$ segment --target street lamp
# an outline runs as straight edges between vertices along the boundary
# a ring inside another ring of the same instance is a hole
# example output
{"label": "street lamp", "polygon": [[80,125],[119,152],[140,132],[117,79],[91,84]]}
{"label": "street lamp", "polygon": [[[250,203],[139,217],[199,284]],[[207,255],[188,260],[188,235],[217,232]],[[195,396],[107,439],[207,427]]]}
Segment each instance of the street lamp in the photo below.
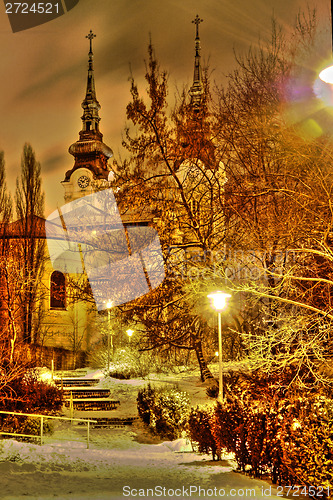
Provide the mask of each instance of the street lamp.
{"label": "street lamp", "polygon": [[218,312],[218,336],[219,348],[218,352],[219,356],[219,391],[218,398],[220,402],[223,402],[223,382],[222,359],[222,334],[221,315],[221,311],[226,308],[227,303],[227,299],[231,298],[231,295],[221,291],[217,291],[207,296],[211,299],[212,305]]}
{"label": "street lamp", "polygon": [[[106,306],[108,310],[108,327],[107,346],[107,354],[108,352],[107,360],[107,364],[108,370],[107,374],[109,375],[110,371],[110,358],[111,338],[111,309],[113,305],[113,302],[109,300],[106,305]],[[113,341],[112,343],[112,349],[113,347]]]}
{"label": "street lamp", "polygon": [[131,338],[134,332],[135,331],[131,329],[127,329],[129,330],[126,330],[126,332],[129,338],[129,343],[131,342]]}

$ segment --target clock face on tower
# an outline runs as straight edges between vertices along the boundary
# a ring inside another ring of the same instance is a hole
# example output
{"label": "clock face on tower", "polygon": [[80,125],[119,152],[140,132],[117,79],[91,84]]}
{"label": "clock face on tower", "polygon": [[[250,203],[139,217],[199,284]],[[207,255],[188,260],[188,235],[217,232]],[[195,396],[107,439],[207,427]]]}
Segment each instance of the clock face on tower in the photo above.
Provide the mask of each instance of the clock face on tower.
{"label": "clock face on tower", "polygon": [[89,185],[90,181],[89,177],[85,175],[83,175],[79,177],[77,181],[78,186],[82,189],[86,188]]}

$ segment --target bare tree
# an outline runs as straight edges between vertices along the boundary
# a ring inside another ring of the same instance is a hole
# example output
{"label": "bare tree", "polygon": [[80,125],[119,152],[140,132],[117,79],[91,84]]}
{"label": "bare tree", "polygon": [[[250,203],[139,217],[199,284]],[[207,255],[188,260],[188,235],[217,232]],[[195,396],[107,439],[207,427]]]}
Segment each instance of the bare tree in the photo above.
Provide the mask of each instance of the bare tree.
{"label": "bare tree", "polygon": [[132,100],[127,107],[127,117],[137,133],[133,138],[130,127],[126,131],[125,145],[131,158],[116,166],[115,186],[119,188],[117,198],[124,218],[132,223],[150,220],[160,236],[165,262],[166,278],[162,285],[126,307],[127,314],[145,326],[145,338],[142,349],[177,349],[194,350],[200,366],[202,379],[212,378],[205,357],[203,345],[209,336],[205,320],[186,301],[181,285],[190,277],[192,268],[196,266],[196,258],[209,260],[212,252],[223,244],[225,232],[225,216],[223,210],[223,187],[225,180],[224,170],[215,143],[214,116],[211,110],[211,98],[207,74],[204,79],[200,106],[193,106],[185,90],[169,113],[167,99],[167,76],[165,72],[161,72],[151,43],[148,50],[149,56],[146,73],[148,105],[141,96],[133,78],[131,86]]}
{"label": "bare tree", "polygon": [[[238,266],[248,270],[248,276],[259,270],[262,278],[275,294],[279,294],[279,284],[283,288],[285,284],[281,278],[282,267],[291,265],[294,258],[293,249],[311,246],[330,228],[332,215],[331,205],[332,175],[328,166],[332,152],[330,141],[325,137],[311,139],[302,135],[302,128],[289,120],[291,86],[290,82],[298,69],[295,65],[295,52],[291,57],[289,48],[279,30],[274,25],[271,43],[249,52],[247,56],[238,58],[239,68],[230,76],[227,88],[220,90],[217,116],[220,126],[218,131],[219,143],[224,158],[227,181],[225,188],[225,209],[228,215],[228,243],[230,267],[235,267],[238,253],[239,260]],[[302,38],[306,32],[311,42],[314,28],[312,23],[303,23]],[[274,272],[278,266],[280,273]]]}
{"label": "bare tree", "polygon": [[23,150],[21,165],[21,176],[17,180],[15,197],[17,221],[16,223],[18,238],[16,244],[16,253],[17,265],[22,268],[24,287],[21,299],[22,320],[23,330],[23,337],[26,342],[31,343],[35,342],[34,315],[37,311],[41,280],[44,270],[45,254],[44,221],[44,195],[42,191],[41,170],[40,164],[36,160],[35,154],[32,148],[29,144],[25,144]]}
{"label": "bare tree", "polygon": [[21,375],[26,368],[28,362],[27,357],[21,348],[20,329],[20,314],[18,300],[22,283],[20,269],[15,259],[11,237],[11,228],[10,224],[12,213],[12,201],[10,196],[7,191],[6,183],[4,154],[0,151],[0,259],[0,364],[0,388],[1,390],[8,385],[10,381]]}

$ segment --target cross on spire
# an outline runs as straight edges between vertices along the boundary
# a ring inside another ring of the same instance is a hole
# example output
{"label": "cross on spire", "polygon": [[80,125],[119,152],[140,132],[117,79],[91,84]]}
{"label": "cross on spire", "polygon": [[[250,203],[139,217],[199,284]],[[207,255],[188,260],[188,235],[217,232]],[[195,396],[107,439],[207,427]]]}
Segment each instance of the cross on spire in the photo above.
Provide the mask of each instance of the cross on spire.
{"label": "cross on spire", "polygon": [[197,14],[196,17],[192,22],[193,23],[196,25],[196,38],[199,38],[199,24],[204,21],[202,20],[204,19],[200,19],[200,18]]}
{"label": "cross on spire", "polygon": [[96,33],[95,35],[91,29],[89,33],[86,37],[88,40],[89,38],[90,44],[90,53],[92,53],[92,41],[94,37],[95,39],[96,35]]}

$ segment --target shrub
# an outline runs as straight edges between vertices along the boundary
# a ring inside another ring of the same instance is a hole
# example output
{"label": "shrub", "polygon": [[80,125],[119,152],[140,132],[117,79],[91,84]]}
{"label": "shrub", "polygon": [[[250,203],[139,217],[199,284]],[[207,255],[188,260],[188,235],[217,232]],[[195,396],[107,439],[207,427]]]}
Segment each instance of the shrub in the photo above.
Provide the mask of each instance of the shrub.
{"label": "shrub", "polygon": [[186,423],[189,406],[189,400],[187,394],[180,391],[177,387],[171,388],[167,387],[156,389],[149,386],[139,391],[137,400],[139,416],[149,427],[155,433],[164,438],[172,440],[180,437]]}
{"label": "shrub", "polygon": [[137,398],[137,406],[139,415],[142,420],[146,425],[150,426],[150,421],[151,409],[153,406],[154,396],[156,391],[152,388],[149,383],[146,388],[139,390]]}
{"label": "shrub", "polygon": [[[22,413],[34,413],[38,414],[49,413],[53,414],[60,410],[62,406],[62,392],[54,385],[38,379],[37,374],[33,371],[28,371],[22,378],[18,378],[13,380],[0,391],[0,410]],[[28,434],[39,435],[40,431],[40,418],[36,418],[24,416],[0,414],[0,427],[2,431],[23,434]],[[52,431],[52,425],[46,418],[43,423],[43,432],[47,433]]]}
{"label": "shrub", "polygon": [[294,483],[303,484],[317,488],[321,487],[332,490],[333,486],[333,418],[332,414],[333,404],[333,400],[328,400],[323,397],[316,397],[311,400],[302,400],[302,409],[298,417],[284,424],[281,434],[281,444],[283,456],[283,462],[288,472]]}
{"label": "shrub", "polygon": [[238,463],[239,468],[245,470],[245,466],[248,462],[248,455],[246,447],[247,426],[246,415],[246,411],[240,398],[234,397],[229,397],[228,401],[222,404],[218,402],[215,407],[214,418],[212,422],[212,432],[218,449],[225,449],[229,452],[235,453],[235,457]]}
{"label": "shrub", "polygon": [[[32,435],[33,436],[40,436],[41,420],[39,417],[31,417],[16,415],[1,415],[1,421],[0,428],[2,432],[3,432]],[[53,427],[52,423],[47,420],[43,420],[43,434],[51,434],[53,431]]]}
{"label": "shrub", "polygon": [[269,474],[274,483],[280,482],[284,479],[288,482],[290,476],[282,461],[282,451],[280,439],[281,431],[284,422],[293,417],[295,409],[289,401],[273,398],[261,401],[253,400],[246,392],[241,395],[230,397],[222,404],[218,403],[215,408],[214,418],[212,420],[212,432],[217,446],[235,454],[235,459],[240,470],[244,471],[248,468],[253,476],[258,477],[264,474]]}
{"label": "shrub", "polygon": [[[195,365],[191,359],[187,359],[192,353],[176,353],[169,350],[162,352],[155,351],[141,351],[132,339],[131,343],[123,347],[117,346],[111,354],[110,375],[115,378],[122,379],[145,377],[150,373],[166,373],[183,371]],[[107,365],[108,355],[107,346],[100,342],[93,344],[88,355],[88,362],[90,367],[106,369]]]}
{"label": "shrub", "polygon": [[55,386],[43,381],[39,380],[35,372],[28,371],[24,377],[12,380],[9,385],[5,386],[0,392],[0,409],[6,411],[14,411],[28,413],[53,413],[61,409],[62,403],[62,392]]}
{"label": "shrub", "polygon": [[[279,401],[275,398],[270,405],[265,405],[265,407],[262,411],[265,419],[265,425],[262,431],[263,438],[261,452],[261,463],[262,471],[270,474],[273,484],[280,483],[289,484],[289,474],[284,465],[282,459],[281,440],[280,442],[281,431],[284,419],[283,415],[285,415],[287,410],[286,405],[286,400]],[[260,475],[260,471],[258,468],[256,475]]]}
{"label": "shrub", "polygon": [[127,368],[118,370],[120,369],[111,368],[109,373],[110,377],[115,378],[121,380],[128,380],[132,378],[136,378],[136,372],[133,370]]}
{"label": "shrub", "polygon": [[214,384],[214,385],[207,387],[206,392],[207,396],[216,399],[218,397],[219,391],[219,385]]}
{"label": "shrub", "polygon": [[122,379],[138,378],[138,377],[142,378],[148,375],[150,370],[151,366],[147,359],[148,353],[140,353],[136,348],[131,346],[124,349],[120,349],[116,351],[109,373],[111,377]]}
{"label": "shrub", "polygon": [[[27,417],[24,427],[24,432],[22,432],[26,434],[39,435],[40,433],[41,423],[41,419],[39,418]],[[54,428],[52,424],[49,420],[44,418],[43,423],[43,434],[52,434]]]}
{"label": "shrub", "polygon": [[273,483],[311,486],[324,499],[327,491],[333,489],[333,401],[322,396],[314,396],[298,397],[293,400],[277,397],[253,399],[251,394],[244,392],[229,398],[222,404],[216,403],[213,413],[211,407],[190,412],[189,429],[191,438],[199,443],[199,451],[214,453],[214,441],[216,449],[223,448],[234,453],[239,469],[248,470],[255,477],[269,475]]}
{"label": "shrub", "polygon": [[201,408],[197,407],[196,409],[191,409],[188,420],[188,431],[191,442],[197,442],[199,453],[205,453],[207,454],[212,453],[212,458],[219,457],[219,453],[217,447],[212,431],[212,419],[214,415],[214,411],[213,407]]}

